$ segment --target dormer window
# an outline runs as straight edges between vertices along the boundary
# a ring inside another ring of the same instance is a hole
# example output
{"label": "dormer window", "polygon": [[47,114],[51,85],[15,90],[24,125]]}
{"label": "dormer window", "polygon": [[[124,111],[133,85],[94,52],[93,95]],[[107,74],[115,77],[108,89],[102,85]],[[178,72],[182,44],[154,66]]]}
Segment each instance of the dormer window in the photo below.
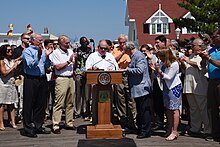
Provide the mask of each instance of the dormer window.
{"label": "dormer window", "polygon": [[[144,27],[145,29],[149,29],[149,31],[144,30],[144,32],[149,32],[149,34],[169,34],[169,23],[173,23],[172,19],[164,12],[161,9],[161,5],[159,5],[159,9],[145,22]],[[147,26],[149,27],[146,27]]]}

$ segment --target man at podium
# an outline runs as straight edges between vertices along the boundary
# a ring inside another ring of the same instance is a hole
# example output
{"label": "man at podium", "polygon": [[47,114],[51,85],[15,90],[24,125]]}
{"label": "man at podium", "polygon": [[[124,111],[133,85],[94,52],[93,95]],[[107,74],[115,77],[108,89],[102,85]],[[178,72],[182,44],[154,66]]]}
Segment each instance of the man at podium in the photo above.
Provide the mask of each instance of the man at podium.
{"label": "man at podium", "polygon": [[[102,70],[107,71],[118,70],[118,65],[114,57],[111,53],[108,52],[108,45],[106,41],[107,40],[100,40],[99,42],[97,51],[93,53],[91,53],[86,61],[86,70]],[[93,115],[92,116],[92,120],[93,124],[97,124],[97,99],[93,99],[92,104],[92,111]],[[94,92],[97,91],[96,88],[96,86],[93,87],[93,92]],[[94,97],[94,93],[93,93],[93,97]]]}
{"label": "man at podium", "polygon": [[86,62],[86,70],[102,70],[106,71],[111,70],[118,70],[118,65],[114,57],[111,53],[107,52],[108,50],[108,45],[106,41],[107,40],[100,40],[99,43],[97,51],[89,55],[89,56]]}

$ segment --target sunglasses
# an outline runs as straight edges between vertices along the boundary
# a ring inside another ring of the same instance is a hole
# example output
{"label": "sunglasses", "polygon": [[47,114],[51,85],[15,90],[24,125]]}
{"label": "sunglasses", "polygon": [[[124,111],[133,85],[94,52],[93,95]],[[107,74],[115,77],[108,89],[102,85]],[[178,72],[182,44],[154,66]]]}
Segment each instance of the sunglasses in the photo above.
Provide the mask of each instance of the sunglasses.
{"label": "sunglasses", "polygon": [[12,49],[7,49],[8,54],[10,52],[12,52]]}
{"label": "sunglasses", "polygon": [[108,48],[100,47],[101,50],[108,50]]}
{"label": "sunglasses", "polygon": [[25,38],[22,39],[30,40],[30,38],[23,37]]}

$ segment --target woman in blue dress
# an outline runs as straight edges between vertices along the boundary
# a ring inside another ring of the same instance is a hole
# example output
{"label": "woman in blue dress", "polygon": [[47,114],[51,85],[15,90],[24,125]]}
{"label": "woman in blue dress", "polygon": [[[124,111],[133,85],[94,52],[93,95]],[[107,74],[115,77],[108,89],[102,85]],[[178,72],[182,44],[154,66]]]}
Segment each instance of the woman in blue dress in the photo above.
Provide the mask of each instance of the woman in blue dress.
{"label": "woman in blue dress", "polygon": [[169,136],[165,139],[168,141],[173,141],[171,140],[177,139],[178,135],[177,129],[179,124],[180,113],[179,109],[181,102],[181,94],[182,84],[179,75],[179,65],[176,58],[173,54],[171,50],[169,48],[165,48],[160,50],[157,54],[160,59],[163,63],[160,65],[156,64],[151,66],[158,74],[162,80],[163,82],[163,94],[164,104],[166,109],[168,122],[168,127],[167,136]]}

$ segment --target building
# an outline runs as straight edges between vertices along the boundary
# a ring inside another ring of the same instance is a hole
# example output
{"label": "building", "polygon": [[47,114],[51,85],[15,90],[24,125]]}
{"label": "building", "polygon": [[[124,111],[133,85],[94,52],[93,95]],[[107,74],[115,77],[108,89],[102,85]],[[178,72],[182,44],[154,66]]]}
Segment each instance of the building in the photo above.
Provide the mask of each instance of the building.
{"label": "building", "polygon": [[[0,46],[4,44],[14,45],[18,46],[22,43],[21,42],[20,38],[22,33],[13,33],[13,34],[12,36],[8,36],[7,33],[0,33]],[[51,34],[41,34],[43,38],[43,40],[46,39],[57,40],[58,38],[58,37]]]}
{"label": "building", "polygon": [[[125,21],[125,25],[129,27],[128,31],[128,36],[129,40],[134,42],[138,45],[146,44],[147,43],[154,44],[154,40],[156,36],[161,35],[165,35],[167,38],[172,39],[181,39],[179,40],[189,39],[193,36],[196,37],[198,33],[191,32],[185,28],[179,29],[173,22],[173,18],[189,18],[194,19],[190,12],[189,12],[183,8],[179,7],[177,3],[181,1],[179,0],[127,0],[127,5]],[[180,32],[179,34],[177,33]]]}

